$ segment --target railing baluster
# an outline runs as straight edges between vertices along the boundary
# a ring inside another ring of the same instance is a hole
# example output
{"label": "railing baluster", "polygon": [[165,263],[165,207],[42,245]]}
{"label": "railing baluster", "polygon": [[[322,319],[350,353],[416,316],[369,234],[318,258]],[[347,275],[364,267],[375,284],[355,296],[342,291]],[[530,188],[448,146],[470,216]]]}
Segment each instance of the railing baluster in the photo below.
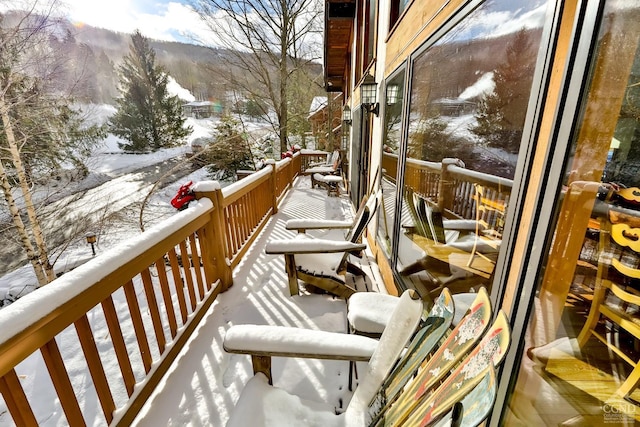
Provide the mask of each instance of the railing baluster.
{"label": "railing baluster", "polygon": [[186,242],[182,241],[179,245],[182,262],[182,270],[186,279],[186,283],[191,305],[191,312],[195,311],[197,300],[195,292],[191,266],[193,266],[187,250]]}
{"label": "railing baluster", "polygon": [[37,427],[38,423],[34,415],[23,389],[19,379],[14,369],[13,369],[0,378],[0,392],[2,395],[15,424],[18,426],[32,427]]}
{"label": "railing baluster", "polygon": [[155,292],[149,268],[146,268],[140,272],[142,278],[146,299],[152,322],[158,347],[160,354],[163,354],[165,349],[166,341],[158,306]]}
{"label": "railing baluster", "polygon": [[204,297],[204,283],[202,275],[201,259],[196,242],[196,237],[195,232],[189,236],[189,242],[191,250],[192,256],[192,263],[197,282],[200,299],[201,301]]}
{"label": "railing baluster", "polygon": [[125,297],[127,302],[138,344],[145,371],[146,374],[151,370],[152,360],[150,349],[140,309],[133,282],[131,280],[124,285],[124,288]]}
{"label": "railing baluster", "polygon": [[86,425],[65,366],[57,344],[54,338],[40,348],[42,356],[59,399],[63,410],[70,426],[84,426]]}
{"label": "railing baluster", "polygon": [[113,397],[107,379],[104,369],[95,341],[88,318],[85,314],[74,323],[81,347],[87,363],[89,371],[107,423],[111,422],[113,418],[113,413],[116,409]]}
{"label": "railing baluster", "polygon": [[168,282],[166,268],[164,263],[165,259],[161,258],[156,261],[155,265],[158,272],[158,277],[160,282],[162,295],[165,306],[165,312],[167,315],[170,329],[171,337],[175,338],[177,331],[177,322]]}
{"label": "railing baluster", "polygon": [[103,310],[113,346],[120,368],[122,376],[128,396],[132,395],[135,383],[135,379],[131,363],[126,346],[113,300],[112,296],[108,296],[102,303]]}
{"label": "railing baluster", "polygon": [[232,206],[227,206],[224,210],[225,214],[224,216],[225,220],[225,224],[227,232],[227,239],[226,243],[227,247],[227,252],[232,259],[234,252],[235,254],[234,247],[234,232],[232,224],[233,220],[232,215]]}
{"label": "railing baluster", "polygon": [[182,278],[179,264],[176,252],[174,247],[168,251],[169,262],[170,261],[171,270],[178,300],[179,309],[181,314],[182,324],[183,326],[185,324],[188,316],[188,310],[187,310],[185,294],[184,289],[185,286]]}

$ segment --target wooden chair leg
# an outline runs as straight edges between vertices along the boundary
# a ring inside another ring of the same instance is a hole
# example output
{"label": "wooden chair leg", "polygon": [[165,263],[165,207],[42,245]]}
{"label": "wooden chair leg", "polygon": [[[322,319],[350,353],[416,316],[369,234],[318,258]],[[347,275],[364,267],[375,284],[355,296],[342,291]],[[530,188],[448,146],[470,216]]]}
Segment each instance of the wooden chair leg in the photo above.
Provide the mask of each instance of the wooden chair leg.
{"label": "wooden chair leg", "polygon": [[577,341],[580,348],[584,347],[591,335],[592,330],[594,330],[600,318],[600,312],[599,307],[604,301],[606,289],[602,284],[596,283],[594,291],[594,295],[586,322],[578,336]]}
{"label": "wooden chair leg", "polygon": [[357,381],[358,377],[357,370],[357,366],[355,361],[350,361],[349,368],[349,372],[348,387],[349,391],[353,391],[353,381],[354,377]]}
{"label": "wooden chair leg", "polygon": [[285,254],[285,268],[288,278],[288,283],[291,297],[299,294],[299,288],[296,270],[295,260],[293,254]]}
{"label": "wooden chair leg", "polygon": [[624,382],[616,392],[616,394],[623,398],[630,394],[638,385],[640,382],[640,367],[637,363],[633,370]]}
{"label": "wooden chair leg", "polygon": [[253,367],[254,375],[260,372],[264,374],[267,378],[270,385],[273,385],[273,382],[271,370],[271,356],[264,356],[252,355],[252,363]]}

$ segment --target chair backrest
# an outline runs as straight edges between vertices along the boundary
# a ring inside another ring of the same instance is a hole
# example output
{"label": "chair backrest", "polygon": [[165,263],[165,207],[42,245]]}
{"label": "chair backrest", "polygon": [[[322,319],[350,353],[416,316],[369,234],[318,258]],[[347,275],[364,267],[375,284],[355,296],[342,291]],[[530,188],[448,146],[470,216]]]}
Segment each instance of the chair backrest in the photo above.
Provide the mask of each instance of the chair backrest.
{"label": "chair backrest", "polygon": [[364,198],[354,218],[354,224],[345,237],[345,240],[355,243],[360,241],[369,222],[373,218],[382,198],[382,190],[378,190],[376,193]]}
{"label": "chair backrest", "polygon": [[430,206],[424,198],[416,194],[414,197],[414,203],[415,203],[418,216],[423,223],[427,224],[428,230],[426,237],[430,238],[437,243],[446,243],[446,239],[443,222],[442,214],[436,207]]}
{"label": "chair backrest", "polygon": [[372,416],[385,410],[395,401],[404,387],[415,374],[421,364],[433,350],[450,328],[454,315],[454,301],[448,289],[444,287],[440,295],[436,300],[426,316],[421,322],[421,327],[412,339],[402,359],[395,365],[393,370],[383,383],[375,399],[369,405]]}
{"label": "chair backrest", "polygon": [[446,243],[446,239],[444,229],[442,215],[437,209],[429,205],[427,201],[410,187],[406,187],[405,190],[406,205],[415,227],[415,232],[419,235],[425,237],[438,243]]}
{"label": "chair backrest", "polygon": [[338,169],[340,165],[341,161],[341,154],[339,150],[334,150],[331,156],[329,164],[334,170]]}
{"label": "chair backrest", "polygon": [[506,207],[508,200],[499,198],[501,197],[496,191],[492,191],[479,184],[474,183],[474,195],[473,197],[476,210],[476,221],[481,230],[485,231],[485,235],[487,230],[492,230],[495,238],[501,236],[504,226]]}
{"label": "chair backrest", "polygon": [[401,423],[421,402],[413,397],[419,394],[422,399],[424,394],[438,384],[449,372],[453,367],[461,361],[484,334],[489,326],[492,313],[490,300],[486,289],[481,288],[466,314],[450,334],[420,369],[419,377],[415,379],[404,388],[402,393],[392,405],[384,410],[373,420],[372,425],[382,425],[389,423],[393,425]]}
{"label": "chair backrest", "polygon": [[347,408],[347,412],[360,411],[368,405],[375,396],[384,380],[386,378],[419,325],[423,310],[423,304],[418,294],[412,290],[406,290],[401,296],[397,305],[394,310],[388,323],[381,336],[378,344],[368,363],[367,368]]}

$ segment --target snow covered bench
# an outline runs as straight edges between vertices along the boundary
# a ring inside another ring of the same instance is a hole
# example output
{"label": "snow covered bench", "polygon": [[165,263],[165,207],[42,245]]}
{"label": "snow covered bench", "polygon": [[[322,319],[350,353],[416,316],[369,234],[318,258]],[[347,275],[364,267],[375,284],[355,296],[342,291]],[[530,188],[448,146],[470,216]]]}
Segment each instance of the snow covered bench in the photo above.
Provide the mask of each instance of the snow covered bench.
{"label": "snow covered bench", "polygon": [[329,196],[338,196],[340,193],[340,185],[343,181],[342,176],[336,175],[324,175],[317,173],[313,174],[313,179],[314,183],[323,187],[327,190]]}

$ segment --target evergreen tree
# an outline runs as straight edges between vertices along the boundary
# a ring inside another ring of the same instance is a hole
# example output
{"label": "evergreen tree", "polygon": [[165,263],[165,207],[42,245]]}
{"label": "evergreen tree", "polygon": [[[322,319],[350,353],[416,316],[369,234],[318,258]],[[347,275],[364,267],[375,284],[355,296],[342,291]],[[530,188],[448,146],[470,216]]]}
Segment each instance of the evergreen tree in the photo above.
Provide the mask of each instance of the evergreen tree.
{"label": "evergreen tree", "polygon": [[526,30],[522,29],[516,35],[506,48],[506,58],[494,71],[495,90],[480,100],[476,115],[477,125],[470,130],[478,136],[490,147],[499,148],[511,153],[517,153],[519,149],[533,74],[530,68],[535,66],[535,50],[531,48],[531,43]]}
{"label": "evergreen tree", "polygon": [[205,162],[209,164],[208,170],[218,179],[226,179],[233,178],[238,170],[254,170],[254,165],[253,156],[246,137],[240,130],[239,123],[229,116],[224,116],[215,128],[212,142],[205,148],[206,152],[204,156]]}
{"label": "evergreen tree", "polygon": [[191,133],[192,129],[184,126],[185,119],[181,113],[181,102],[177,96],[170,97],[167,92],[168,75],[163,68],[155,63],[155,52],[149,45],[148,40],[137,30],[131,37],[130,51],[119,68],[120,80],[120,95],[116,101],[118,110],[110,120],[110,129],[112,133],[129,141],[119,146],[128,151],[138,152],[155,151],[161,148],[171,147],[177,145],[187,136]]}

